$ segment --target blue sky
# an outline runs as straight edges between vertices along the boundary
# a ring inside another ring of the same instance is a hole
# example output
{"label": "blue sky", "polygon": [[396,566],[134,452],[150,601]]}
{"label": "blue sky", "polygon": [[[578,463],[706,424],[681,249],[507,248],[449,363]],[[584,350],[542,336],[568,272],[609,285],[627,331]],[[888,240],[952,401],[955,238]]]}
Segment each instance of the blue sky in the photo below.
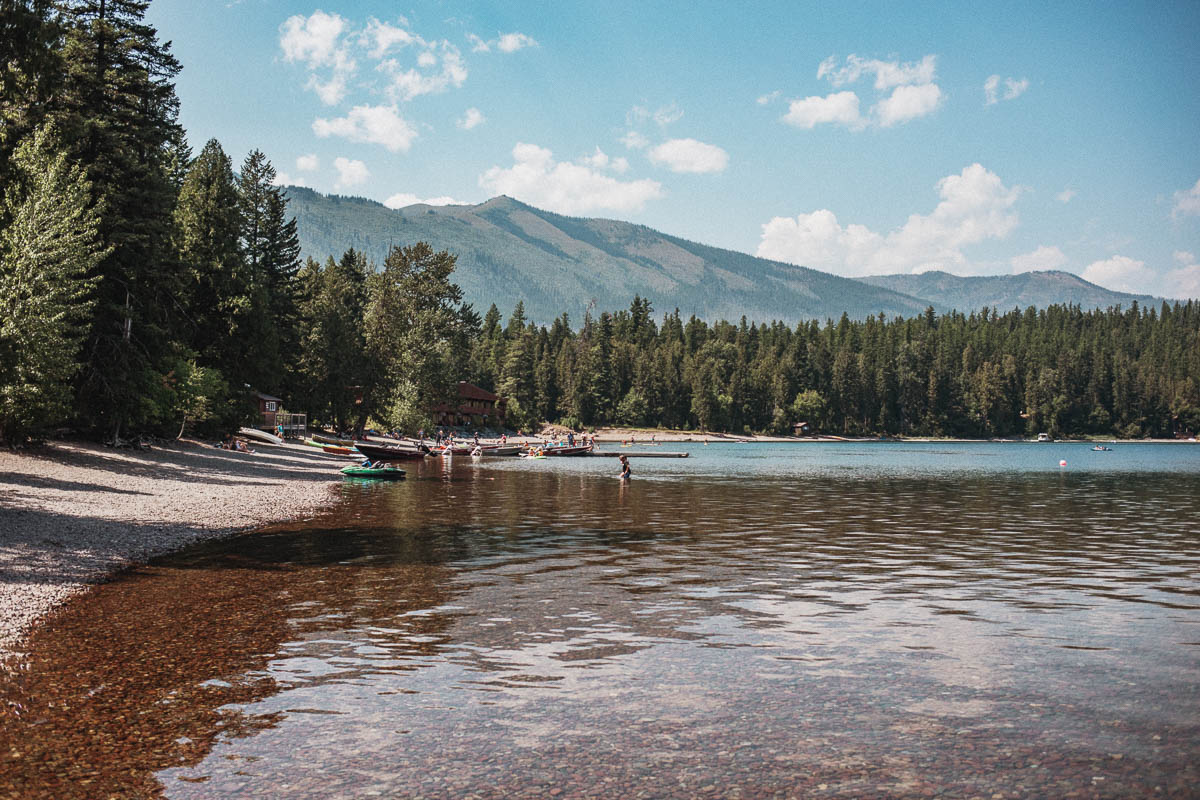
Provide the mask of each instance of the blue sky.
{"label": "blue sky", "polygon": [[178,80],[183,122],[195,149],[214,136],[238,163],[253,147],[265,151],[285,181],[327,192],[365,196],[396,206],[419,201],[476,203],[502,193],[560,213],[631,220],[685,238],[850,276],[943,269],[963,276],[1064,268],[1112,289],[1200,298],[1200,3],[758,3],[742,10],[726,3],[386,2],[379,0],[154,0],[148,16],[185,66]]}

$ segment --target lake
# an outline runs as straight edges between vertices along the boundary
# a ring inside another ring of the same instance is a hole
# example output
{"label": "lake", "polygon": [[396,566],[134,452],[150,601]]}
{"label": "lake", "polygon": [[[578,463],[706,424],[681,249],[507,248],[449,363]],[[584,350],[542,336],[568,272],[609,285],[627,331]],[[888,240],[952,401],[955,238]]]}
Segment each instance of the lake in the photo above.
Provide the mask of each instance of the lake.
{"label": "lake", "polygon": [[835,797],[1197,797],[1200,780],[1200,445],[1115,444],[1109,453],[1080,444],[907,443],[691,444],[653,447],[653,451],[690,450],[690,459],[633,459],[633,482],[621,484],[616,459],[426,459],[397,484],[345,480],[337,506],[319,517],[201,546],[134,570],[73,600],[35,633],[28,663],[0,678],[0,702],[8,704],[0,744],[0,797],[505,797]]}

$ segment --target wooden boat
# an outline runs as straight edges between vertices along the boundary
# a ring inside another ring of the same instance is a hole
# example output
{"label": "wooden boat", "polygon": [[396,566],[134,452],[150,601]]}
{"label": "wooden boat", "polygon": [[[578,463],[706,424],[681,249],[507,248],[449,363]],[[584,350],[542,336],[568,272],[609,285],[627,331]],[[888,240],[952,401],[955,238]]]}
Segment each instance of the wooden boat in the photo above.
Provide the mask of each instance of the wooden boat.
{"label": "wooden boat", "polygon": [[321,434],[311,434],[311,439],[324,445],[331,445],[336,446],[351,447],[355,445],[354,439],[347,439]]}
{"label": "wooden boat", "polygon": [[418,460],[424,458],[426,454],[423,450],[412,447],[401,447],[397,446],[369,444],[364,442],[359,442],[355,445],[359,453],[372,461],[385,461]]}
{"label": "wooden boat", "polygon": [[520,445],[482,445],[483,456],[513,456],[522,452],[524,448]]}
{"label": "wooden boat", "polygon": [[378,468],[355,466],[348,466],[341,469],[341,473],[349,477],[395,480],[404,479],[407,471],[393,467]]}
{"label": "wooden boat", "polygon": [[324,452],[339,455],[349,455],[353,453],[354,448],[350,447],[330,445],[324,445],[322,448]]}
{"label": "wooden boat", "polygon": [[582,456],[592,451],[592,445],[584,446],[551,446],[542,449],[546,456]]}

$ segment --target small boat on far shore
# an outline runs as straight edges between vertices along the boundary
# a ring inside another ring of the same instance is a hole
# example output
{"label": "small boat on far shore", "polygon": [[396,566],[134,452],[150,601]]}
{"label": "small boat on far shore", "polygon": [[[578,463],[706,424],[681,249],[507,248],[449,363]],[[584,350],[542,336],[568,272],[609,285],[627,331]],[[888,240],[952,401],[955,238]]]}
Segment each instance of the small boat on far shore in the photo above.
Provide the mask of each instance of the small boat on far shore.
{"label": "small boat on far shore", "polygon": [[347,447],[351,447],[355,445],[354,439],[348,439],[322,434],[314,433],[309,437],[313,440],[324,445],[329,445]]}
{"label": "small boat on far shore", "polygon": [[1096,445],[1091,448],[1094,451],[1111,451],[1113,448],[1103,445]]}

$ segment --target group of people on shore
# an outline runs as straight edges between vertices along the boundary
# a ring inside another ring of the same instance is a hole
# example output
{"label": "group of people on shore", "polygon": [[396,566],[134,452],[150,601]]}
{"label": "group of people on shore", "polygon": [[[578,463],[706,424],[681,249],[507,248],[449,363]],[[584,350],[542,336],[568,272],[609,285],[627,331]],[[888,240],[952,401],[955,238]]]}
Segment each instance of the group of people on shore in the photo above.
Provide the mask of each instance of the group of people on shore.
{"label": "group of people on shore", "polygon": [[255,451],[249,447],[247,441],[243,438],[230,434],[222,441],[213,446],[222,449],[253,454]]}

